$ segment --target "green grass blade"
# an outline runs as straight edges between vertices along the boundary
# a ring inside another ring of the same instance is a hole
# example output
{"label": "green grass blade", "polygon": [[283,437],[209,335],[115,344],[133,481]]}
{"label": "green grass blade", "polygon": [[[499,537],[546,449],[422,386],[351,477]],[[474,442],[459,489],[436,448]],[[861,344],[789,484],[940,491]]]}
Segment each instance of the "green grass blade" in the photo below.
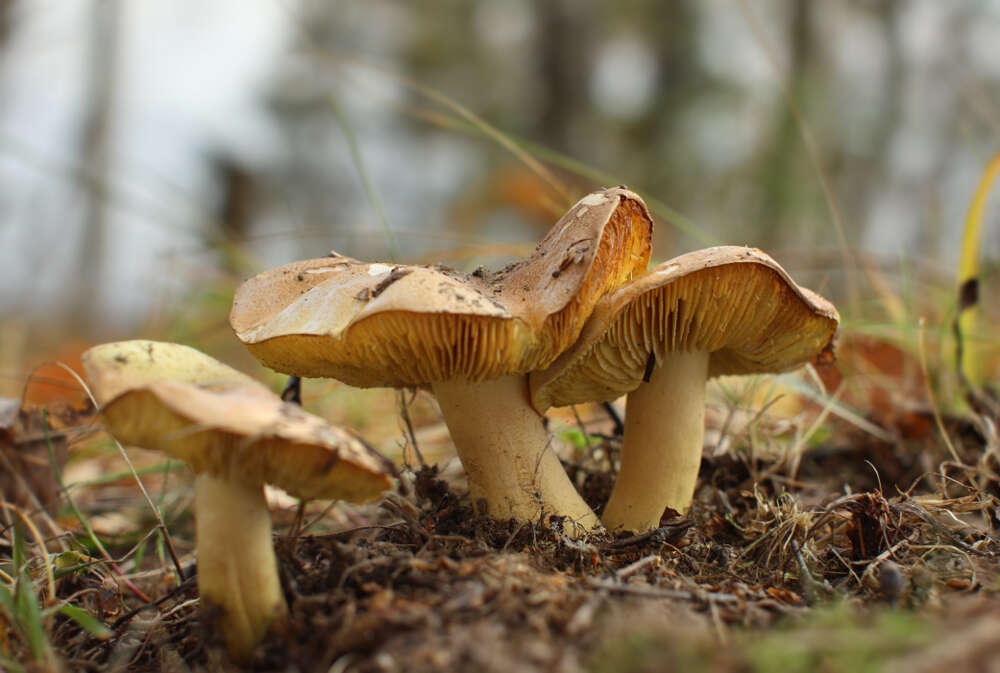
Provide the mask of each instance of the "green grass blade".
{"label": "green grass blade", "polygon": [[72,620],[93,636],[101,640],[106,640],[113,636],[113,631],[92,615],[78,606],[66,604],[58,608],[58,612],[64,616]]}
{"label": "green grass blade", "polygon": [[[127,470],[123,470],[112,473],[101,475],[96,477],[67,484],[67,488],[86,487],[98,486],[133,478],[133,473]],[[148,467],[136,469],[135,475],[146,476],[152,474],[162,474],[165,470],[169,470],[181,466],[182,464],[167,460]]]}
{"label": "green grass blade", "polygon": [[[132,568],[132,572],[137,572],[141,567],[142,562],[144,558],[148,538],[144,538],[136,547]],[[157,530],[157,535],[160,533]]]}
{"label": "green grass blade", "polygon": [[30,577],[26,572],[22,572],[17,580],[14,597],[15,607],[15,620],[26,637],[30,649],[35,660],[40,661],[46,659],[50,653],[50,648],[44,627],[41,609]]}
{"label": "green grass blade", "polygon": [[101,561],[96,560],[90,561],[86,556],[74,551],[67,551],[57,554],[54,558],[54,575],[55,579],[60,579],[65,576],[75,574],[101,564]]}
{"label": "green grass blade", "polygon": [[356,135],[337,98],[332,93],[329,97],[330,107],[335,119],[343,132],[348,144],[349,151],[368,199],[371,204],[382,227],[387,252],[391,260],[397,260],[400,254],[397,242],[389,223],[381,197],[374,185],[360,150]]}
{"label": "green grass blade", "polygon": [[7,615],[9,619],[13,619],[16,611],[14,597],[10,590],[7,586],[0,584],[0,607]]}
{"label": "green grass blade", "polygon": [[22,528],[23,524],[19,521],[15,521],[13,526],[12,535],[12,561],[13,571],[11,574],[15,576],[19,573],[25,562],[23,543],[23,532]]}
{"label": "green grass blade", "polygon": [[16,660],[5,655],[0,657],[0,670],[9,671],[12,673],[27,673],[27,670]]}
{"label": "green grass blade", "polygon": [[[532,158],[541,160],[591,182],[607,186],[628,183],[620,177],[603,171],[548,147],[514,135],[502,134],[508,145],[515,147],[523,154]],[[705,246],[719,245],[722,241],[704,230],[689,218],[638,186],[632,184],[628,186],[641,195],[652,213],[664,221],[673,228]],[[413,113],[420,119],[443,128],[475,136],[479,136],[494,140],[499,131],[486,132],[482,127],[446,113]]]}
{"label": "green grass blade", "polygon": [[[621,178],[591,167],[580,161],[544,146],[529,141],[525,139],[511,138],[524,149],[540,159],[576,175],[606,186],[624,183]],[[644,199],[651,212],[666,222],[675,229],[697,241],[701,245],[709,246],[721,244],[721,240],[704,231],[694,222],[659,199],[652,196],[640,187],[632,186]]]}
{"label": "green grass blade", "polygon": [[65,484],[55,456],[48,430],[49,426],[47,420],[46,412],[43,408],[42,415],[42,425],[51,467],[57,484],[76,518],[97,550],[101,552],[105,559],[110,561],[111,557],[89,524],[86,518],[76,504]]}

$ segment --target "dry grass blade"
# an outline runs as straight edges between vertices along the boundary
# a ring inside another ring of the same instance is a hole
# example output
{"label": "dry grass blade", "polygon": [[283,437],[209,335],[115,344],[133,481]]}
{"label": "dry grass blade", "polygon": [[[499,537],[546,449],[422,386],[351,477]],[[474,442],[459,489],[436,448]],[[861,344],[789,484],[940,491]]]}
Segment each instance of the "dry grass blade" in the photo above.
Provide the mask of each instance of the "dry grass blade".
{"label": "dry grass blade", "polygon": [[508,136],[457,101],[443,93],[408,77],[381,67],[334,54],[318,46],[318,42],[312,38],[305,26],[298,22],[296,24],[300,32],[311,46],[313,53],[323,61],[343,72],[346,67],[354,67],[376,73],[450,110],[508,151],[542,179],[559,197],[565,204],[572,200],[569,191],[558,178]]}
{"label": "dry grass blade", "polygon": [[[147,491],[143,482],[123,447],[113,436],[112,440],[118,449],[121,456],[127,465],[145,500],[157,521],[175,569],[181,582],[186,578],[175,549],[170,535],[158,507],[153,502]],[[63,363],[58,362],[54,363],[66,370],[79,384],[97,409],[99,406],[88,385],[74,370]],[[88,526],[88,532],[109,562],[111,558]],[[64,487],[60,476],[59,478],[60,486],[69,499],[68,490]]]}
{"label": "dry grass blade", "polygon": [[828,401],[823,407],[821,411],[806,430],[797,440],[787,454],[790,458],[791,462],[789,470],[789,478],[796,479],[804,448],[819,428],[823,426],[845,389],[845,384],[843,383],[838,388],[830,397]]}
{"label": "dry grass blade", "polygon": [[813,390],[794,379],[788,379],[788,385],[808,399],[820,405],[825,408],[829,406],[830,413],[876,439],[889,443],[894,443],[897,439],[892,432],[868,420],[852,409]]}
{"label": "dry grass blade", "polygon": [[48,590],[49,600],[54,602],[56,599],[56,590],[54,574],[50,556],[46,546],[45,540],[42,536],[32,520],[20,509],[6,502],[0,502],[0,507],[14,511],[23,523],[28,529],[35,540],[44,567]]}
{"label": "dry grass blade", "polygon": [[926,349],[926,343],[924,333],[924,320],[922,317],[919,322],[919,350],[920,362],[923,373],[923,379],[925,386],[925,390],[934,417],[935,423],[952,458],[959,465],[964,464],[959,456],[944,425],[936,399],[931,384],[931,380],[927,364]]}
{"label": "dry grass blade", "polygon": [[[860,304],[860,293],[857,286],[856,275],[857,266],[849,245],[842,213],[825,168],[821,160],[817,144],[797,101],[787,87],[782,84],[784,99],[794,119],[811,162],[818,178],[837,234],[847,280],[850,305],[856,309]],[[738,5],[750,28],[776,75],[781,76],[781,68],[773,45],[753,8],[746,0],[740,0]]]}

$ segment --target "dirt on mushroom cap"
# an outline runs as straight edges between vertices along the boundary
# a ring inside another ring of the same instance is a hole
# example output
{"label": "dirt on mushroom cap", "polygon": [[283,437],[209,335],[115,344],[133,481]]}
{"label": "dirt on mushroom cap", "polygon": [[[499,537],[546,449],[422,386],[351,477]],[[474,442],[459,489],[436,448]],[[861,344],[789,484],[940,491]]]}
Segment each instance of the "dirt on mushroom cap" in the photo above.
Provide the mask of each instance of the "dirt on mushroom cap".
{"label": "dirt on mushroom cap", "polygon": [[545,366],[575,339],[597,300],[647,266],[653,222],[640,198],[621,187],[584,196],[554,227],[529,259],[495,273],[469,276],[443,268],[367,263],[341,258],[299,261],[261,274],[243,284],[237,292],[229,320],[235,332],[257,358],[271,368],[290,374],[336,378],[358,387],[417,385],[461,376],[473,381],[529,371]]}
{"label": "dirt on mushroom cap", "polygon": [[[359,387],[406,384],[414,385],[470,370],[501,373],[521,360],[530,345],[520,336],[528,331],[525,325],[488,295],[448,273],[436,268],[355,262],[341,267],[324,281],[304,291],[272,315],[259,315],[257,297],[291,296],[289,276],[286,266],[264,273],[240,286],[230,319],[238,337],[262,363],[278,371],[313,377],[333,377]],[[323,260],[311,260],[287,265],[295,270],[322,264]],[[383,284],[396,272],[396,280],[390,285]],[[400,276],[396,269],[405,269],[410,272]]]}
{"label": "dirt on mushroom cap", "polygon": [[815,357],[831,341],[840,319],[833,305],[812,291],[799,287],[774,260],[759,250],[735,246],[719,246],[685,254],[661,264],[600,301],[577,342],[546,370],[531,374],[532,401],[537,410],[589,401],[610,401],[635,389],[642,381],[651,355],[660,360],[671,351],[710,351],[709,375],[779,372],[795,368]]}

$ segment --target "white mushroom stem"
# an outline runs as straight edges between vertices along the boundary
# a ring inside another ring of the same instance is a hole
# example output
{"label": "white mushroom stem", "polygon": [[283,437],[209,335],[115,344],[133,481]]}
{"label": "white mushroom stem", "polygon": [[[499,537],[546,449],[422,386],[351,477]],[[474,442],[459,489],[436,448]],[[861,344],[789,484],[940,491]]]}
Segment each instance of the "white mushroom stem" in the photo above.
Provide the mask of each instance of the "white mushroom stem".
{"label": "white mushroom stem", "polygon": [[202,473],[196,477],[196,529],[198,553],[197,564],[198,586],[203,608],[221,610],[218,622],[231,657],[238,662],[247,659],[273,622],[284,618],[287,608],[281,590],[273,548],[271,518],[261,483],[253,485],[223,480]]}
{"label": "white mushroom stem", "polygon": [[601,519],[607,529],[643,532],[657,528],[665,507],[685,513],[692,500],[702,454],[704,430],[704,405],[709,356],[707,352],[678,352],[668,354],[654,369],[649,379],[628,395],[621,465],[619,474]]}
{"label": "white mushroom stem", "polygon": [[432,383],[432,387],[467,475],[472,501],[485,500],[488,513],[495,518],[537,522],[541,516],[565,516],[567,531],[591,530],[600,524],[597,517],[573,487],[551,446],[551,440],[544,426],[542,418],[529,404],[526,376],[507,376],[497,379],[474,383],[462,380]]}

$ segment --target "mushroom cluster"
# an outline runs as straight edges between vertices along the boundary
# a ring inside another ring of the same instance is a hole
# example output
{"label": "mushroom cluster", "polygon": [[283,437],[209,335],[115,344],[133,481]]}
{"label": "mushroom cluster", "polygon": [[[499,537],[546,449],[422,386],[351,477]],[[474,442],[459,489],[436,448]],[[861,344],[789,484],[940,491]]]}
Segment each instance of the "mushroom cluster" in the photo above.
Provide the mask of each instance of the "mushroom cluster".
{"label": "mushroom cluster", "polygon": [[[365,262],[338,255],[296,262],[256,275],[238,288],[229,318],[236,336],[262,364],[297,377],[332,377],[354,386],[425,387],[434,393],[468,478],[470,497],[495,518],[531,521],[561,519],[565,533],[574,536],[600,527],[639,532],[656,528],[666,507],[684,513],[692,500],[702,453],[705,380],[716,375],[785,371],[800,366],[830,346],[839,321],[836,309],[822,297],[795,284],[779,264],[758,249],[724,246],[687,253],[649,269],[653,222],[642,198],[621,186],[588,194],[569,209],[528,258],[498,271],[463,274],[444,267]],[[95,347],[82,356],[106,428],[123,443],[157,450],[187,462],[195,472],[199,592],[235,660],[246,660],[269,628],[281,623],[288,611],[280,587],[263,484],[271,483],[298,497],[370,502],[392,485],[393,466],[353,434],[287,403],[250,377],[184,345],[129,340]],[[600,519],[578,494],[553,451],[543,415],[550,407],[617,398],[628,394],[621,467],[612,493]]]}
{"label": "mushroom cluster", "polygon": [[460,274],[446,268],[362,262],[340,256],[296,262],[259,274],[238,288],[229,320],[237,336],[265,366],[300,377],[332,377],[355,386],[427,386],[434,392],[468,478],[470,493],[494,517],[529,521],[552,516],[562,517],[570,534],[597,527],[598,519],[574,488],[550,446],[542,416],[530,405],[527,374],[546,367],[575,342],[598,301],[647,268],[653,223],[640,197],[622,187],[587,194],[559,220],[529,258],[495,273]]}
{"label": "mushroom cluster", "polygon": [[[830,344],[839,320],[836,309],[822,297],[797,285],[771,257],[752,248],[723,246],[685,254],[647,270],[653,221],[640,197],[620,186],[586,195],[559,220],[530,258],[496,273],[477,272],[469,277],[445,268],[363,262],[339,256],[297,262],[262,273],[238,288],[229,320],[237,336],[264,365],[294,376],[335,378],[354,386],[424,386],[434,392],[468,478],[471,499],[484,502],[490,516],[530,521],[561,516],[572,535],[603,525],[611,530],[641,531],[656,527],[666,507],[685,512],[692,499],[702,450],[705,381],[715,375],[787,371],[806,363]],[[613,399],[628,393],[621,471],[601,519],[582,501],[553,452],[542,418],[548,407]]]}

